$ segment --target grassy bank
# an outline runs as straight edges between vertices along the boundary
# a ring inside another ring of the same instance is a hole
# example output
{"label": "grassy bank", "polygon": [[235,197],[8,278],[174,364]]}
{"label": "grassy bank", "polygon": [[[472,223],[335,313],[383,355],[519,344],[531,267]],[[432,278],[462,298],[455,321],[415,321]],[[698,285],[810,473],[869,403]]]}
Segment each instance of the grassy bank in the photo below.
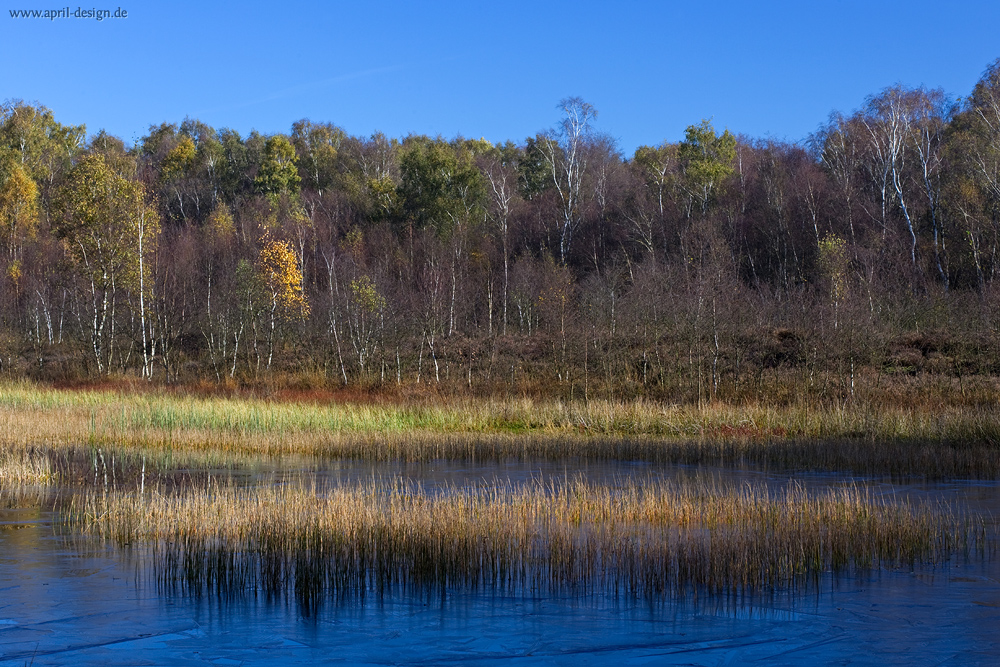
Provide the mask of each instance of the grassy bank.
{"label": "grassy bank", "polygon": [[313,434],[429,433],[636,436],[667,438],[818,438],[863,437],[880,440],[904,439],[939,440],[981,439],[1000,443],[1000,388],[983,387],[972,397],[939,395],[936,401],[921,393],[894,393],[846,402],[810,401],[677,404],[639,399],[624,401],[569,401],[522,398],[478,398],[425,395],[369,401],[306,398],[301,400],[277,398],[204,396],[145,387],[110,390],[62,390],[24,383],[0,384],[0,414],[11,426],[19,427],[18,415],[36,417],[35,434],[8,429],[4,440],[77,438],[185,438],[203,434],[215,437],[301,437]]}
{"label": "grassy bank", "polygon": [[[268,398],[203,396],[163,391],[61,390],[21,383],[0,386],[0,478],[45,478],[45,469],[71,479],[139,465],[163,466],[219,464],[232,465],[262,457],[308,456],[323,459],[401,460],[549,458],[614,459],[848,471],[858,473],[997,478],[1000,474],[1000,413],[989,401],[911,404],[856,402],[832,404],[712,404],[681,406],[642,400],[569,402],[516,399],[426,398],[373,403],[273,400]],[[24,473],[36,465],[40,473]]]}

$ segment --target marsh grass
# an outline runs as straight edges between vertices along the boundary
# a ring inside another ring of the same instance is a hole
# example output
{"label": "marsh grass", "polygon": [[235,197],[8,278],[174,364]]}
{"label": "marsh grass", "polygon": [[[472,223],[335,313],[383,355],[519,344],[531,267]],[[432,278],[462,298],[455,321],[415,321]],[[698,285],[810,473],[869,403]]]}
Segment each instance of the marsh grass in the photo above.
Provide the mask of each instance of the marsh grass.
{"label": "marsh grass", "polygon": [[0,447],[0,488],[11,488],[26,485],[46,485],[58,481],[58,474],[53,468],[49,457],[43,453],[16,449],[9,449]]}
{"label": "marsh grass", "polygon": [[[203,397],[165,392],[66,391],[19,383],[0,385],[0,409],[5,418],[16,419],[17,414],[31,416],[50,438],[70,432],[94,438],[201,433],[212,436],[300,436],[305,434],[382,433],[567,434],[670,437],[765,438],[829,438],[857,436],[883,440],[902,438],[948,440],[983,439],[1000,444],[1000,419],[996,397],[970,403],[871,402],[831,403],[804,402],[799,404],[771,405],[765,403],[676,405],[645,400],[568,402],[558,400],[439,398],[396,403],[342,403],[286,402],[255,398]],[[65,418],[60,422],[51,424],[50,414]]]}
{"label": "marsh grass", "polygon": [[625,403],[537,401],[528,398],[499,400],[458,398],[442,402],[420,401],[397,403],[292,403],[253,398],[202,397],[164,392],[65,391],[18,383],[0,386],[0,449],[44,451],[56,469],[63,459],[81,458],[63,450],[118,452],[118,458],[162,462],[167,468],[191,461],[203,464],[248,465],[256,459],[300,456],[328,459],[427,461],[436,459],[485,460],[577,458],[847,471],[860,474],[937,477],[1000,478],[1000,415],[984,395],[972,402],[903,405],[866,403],[773,406],[764,404],[675,406],[638,399]]}
{"label": "marsh grass", "polygon": [[478,589],[507,594],[569,593],[664,597],[693,595],[724,596],[752,594],[807,585],[825,573],[943,562],[958,554],[984,553],[993,547],[980,520],[954,515],[947,507],[901,504],[856,486],[811,494],[795,484],[777,492],[758,486],[725,487],[705,482],[598,485],[579,480],[512,486],[506,483],[430,493],[401,483],[337,487],[322,495],[307,487],[240,488],[215,484],[178,493],[106,493],[86,495],[72,510],[70,524],[76,529],[119,545],[154,544],[156,576],[161,587],[193,594],[290,596],[309,610],[326,599],[354,599],[396,591],[428,593]]}

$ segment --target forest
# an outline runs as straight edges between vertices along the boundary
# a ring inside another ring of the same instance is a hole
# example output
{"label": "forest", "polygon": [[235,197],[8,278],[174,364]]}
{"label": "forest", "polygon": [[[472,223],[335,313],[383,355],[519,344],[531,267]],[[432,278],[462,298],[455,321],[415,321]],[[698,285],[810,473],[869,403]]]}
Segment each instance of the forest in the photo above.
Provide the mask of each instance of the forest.
{"label": "forest", "polygon": [[682,141],[642,147],[625,156],[610,136],[598,130],[597,110],[580,98],[564,99],[553,113],[554,126],[520,142],[420,136],[352,136],[334,124],[300,120],[285,134],[245,136],[192,119],[153,126],[132,148],[116,137],[60,123],[42,104],[10,100],[0,110],[0,374],[59,384],[143,379],[158,385],[254,386],[546,396],[571,399],[644,397],[681,403],[748,398],[845,400],[878,387],[934,386],[964,392],[967,383],[1000,375],[1000,285],[1000,58],[988,66],[969,96],[955,99],[941,90],[892,86],[872,95],[848,115],[836,111],[802,144],[741,136],[702,120],[689,126]]}

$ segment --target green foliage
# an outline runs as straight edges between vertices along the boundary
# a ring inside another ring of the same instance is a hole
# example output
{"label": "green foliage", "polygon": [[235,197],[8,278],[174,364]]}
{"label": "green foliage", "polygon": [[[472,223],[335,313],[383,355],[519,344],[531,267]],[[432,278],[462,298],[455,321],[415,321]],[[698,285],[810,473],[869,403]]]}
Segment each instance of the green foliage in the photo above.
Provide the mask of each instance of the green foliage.
{"label": "green foliage", "polygon": [[380,177],[367,179],[364,184],[370,205],[371,216],[374,221],[389,219],[398,208],[398,190],[397,185],[387,174]]}
{"label": "green foliage", "polygon": [[150,126],[148,134],[142,138],[139,146],[140,152],[144,157],[151,158],[155,158],[162,155],[169,150],[176,140],[177,130],[176,124],[162,123],[158,126],[154,125]]}
{"label": "green foliage", "polygon": [[138,289],[141,258],[138,252],[153,253],[159,236],[159,217],[146,200],[145,188],[141,182],[114,170],[105,155],[94,153],[83,158],[70,172],[57,198],[59,214],[55,220],[54,231],[65,243],[67,251],[77,268],[85,274],[101,289],[109,289],[114,285],[131,289]]}
{"label": "green foliage", "polygon": [[197,120],[185,119],[179,130],[176,125],[167,123],[151,127],[148,135],[143,138],[137,149],[142,167],[152,169],[157,175],[157,193],[165,219],[180,219],[186,222],[192,218],[198,222],[203,222],[220,198],[230,201],[223,191],[223,176],[225,172],[225,155],[217,134],[214,129]]}
{"label": "green foliage", "polygon": [[222,197],[227,204],[233,206],[247,193],[252,189],[253,181],[250,176],[257,164],[246,143],[235,130],[224,129],[219,132],[219,151],[221,158],[218,168],[218,179]]}
{"label": "green foliage", "polygon": [[161,165],[163,177],[168,180],[182,177],[193,167],[196,157],[196,148],[194,142],[190,137],[184,136],[180,140],[175,147],[168,152]]}
{"label": "green foliage", "polygon": [[522,198],[529,201],[552,186],[551,176],[548,171],[545,162],[545,158],[539,146],[540,137],[529,137],[526,141],[524,149],[518,157],[517,149],[511,145],[505,145],[501,150],[505,155],[505,161],[517,164],[517,169],[519,190]]}
{"label": "green foliage", "polygon": [[43,106],[33,106],[20,101],[13,101],[0,106],[0,153],[11,151],[25,170],[26,175],[36,183],[50,183],[70,166],[71,162],[82,146],[85,133],[85,126],[66,126],[55,121],[52,111]]}
{"label": "green foliage", "polygon": [[404,144],[401,155],[402,182],[399,189],[405,217],[419,228],[432,228],[441,236],[449,236],[457,226],[467,225],[482,217],[486,191],[483,176],[473,162],[474,152],[463,142],[449,143],[440,138],[432,139],[425,136],[410,136]]}
{"label": "green foliage", "polygon": [[77,289],[81,297],[78,302],[84,310],[93,358],[101,372],[110,372],[115,357],[118,302],[129,302],[134,319],[139,321],[144,376],[149,377],[151,361],[144,343],[148,341],[147,310],[153,295],[152,263],[146,260],[155,252],[159,239],[159,218],[153,203],[147,200],[144,183],[134,178],[135,166],[133,158],[121,152],[116,143],[99,136],[97,146],[103,150],[90,152],[71,170],[57,194],[53,230],[62,242],[73,272],[79,278]]}
{"label": "green foliage", "polygon": [[638,171],[648,191],[656,202],[659,213],[663,216],[667,198],[677,185],[677,177],[676,172],[679,161],[679,145],[664,142],[657,146],[641,146],[636,149],[633,159],[632,164]]}
{"label": "green foliage", "polygon": [[361,218],[372,224],[398,219],[400,204],[398,188],[398,140],[387,138],[383,133],[376,133],[368,138],[351,138],[344,141],[338,153],[338,186]]}
{"label": "green foliage", "polygon": [[386,306],[386,300],[379,292],[373,280],[369,276],[365,275],[351,281],[350,286],[351,298],[356,307],[370,314],[375,314],[381,312]]}
{"label": "green foliage", "polygon": [[648,187],[664,187],[671,172],[671,167],[678,161],[678,145],[665,142],[657,146],[639,146],[634,153],[633,162],[643,176]]}
{"label": "green foliage", "polygon": [[721,135],[717,135],[710,121],[704,118],[699,125],[692,125],[687,128],[684,141],[678,146],[678,158],[681,162],[685,186],[693,200],[699,204],[702,214],[706,213],[713,195],[725,178],[732,174],[736,153],[736,138],[727,130]]}
{"label": "green foliage", "polygon": [[322,192],[330,188],[338,179],[339,164],[338,155],[341,146],[347,134],[340,128],[330,123],[318,124],[304,119],[293,123],[291,141],[297,154],[299,174],[304,188]]}
{"label": "green foliage", "polygon": [[[630,392],[672,400],[737,398],[785,385],[759,371],[801,372],[824,400],[860,393],[865,373],[884,368],[886,333],[962,325],[966,353],[921,352],[922,363],[908,364],[964,386],[970,373],[994,374],[1000,367],[991,350],[998,309],[994,285],[1000,266],[1000,64],[993,64],[957,116],[929,91],[891,89],[908,104],[895,175],[880,169],[873,105],[833,121],[813,142],[813,153],[780,141],[741,141],[703,121],[688,127],[683,141],[641,147],[625,162],[609,138],[587,132],[593,109],[577,98],[560,103],[565,117],[550,131],[516,144],[473,139],[350,137],[333,124],[298,121],[288,135],[241,134],[191,120],[152,127],[135,149],[102,131],[81,153],[82,129],[60,126],[43,107],[10,102],[0,110],[0,254],[0,341],[6,369],[36,367],[41,374],[87,376],[88,328],[106,326],[124,352],[113,371],[132,372],[142,351],[173,357],[191,380],[204,376],[210,362],[215,376],[258,377],[265,346],[289,355],[281,370],[347,380],[366,361],[371,382],[461,382],[473,391],[545,391],[550,380],[567,397]],[[798,352],[772,365],[771,331],[793,330]],[[136,228],[142,207],[155,203],[167,229]],[[138,293],[149,296],[148,327],[136,317],[136,277],[150,280]],[[918,261],[910,261],[910,238],[899,239],[912,228]],[[108,296],[106,323],[92,316]],[[140,244],[153,269],[138,269]]]}
{"label": "green foliage", "polygon": [[969,209],[981,211],[986,220],[1000,220],[1000,58],[986,70],[967,101],[966,108],[958,124],[960,136],[955,157],[963,158],[967,166],[965,172],[970,180],[970,184],[977,192],[968,192],[979,205]]}
{"label": "green foliage", "polygon": [[295,149],[287,137],[281,135],[274,135],[266,139],[263,148],[263,158],[257,175],[254,181],[255,188],[260,193],[271,197],[275,197],[284,193],[294,194],[298,191],[301,181],[296,164],[297,160]]}
{"label": "green foliage", "polygon": [[110,134],[104,128],[91,138],[87,150],[92,154],[102,155],[112,168],[121,173],[136,174],[136,164],[133,157],[126,148],[124,142],[118,137]]}

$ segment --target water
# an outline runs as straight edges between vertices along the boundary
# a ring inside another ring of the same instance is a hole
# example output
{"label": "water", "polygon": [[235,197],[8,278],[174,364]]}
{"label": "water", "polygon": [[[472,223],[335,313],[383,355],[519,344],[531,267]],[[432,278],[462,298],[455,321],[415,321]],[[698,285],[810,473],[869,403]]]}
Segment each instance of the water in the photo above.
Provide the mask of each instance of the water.
{"label": "water", "polygon": [[[54,513],[35,509],[0,510],[0,665],[279,664],[420,664],[458,662],[477,664],[638,664],[717,665],[759,662],[764,664],[993,665],[1000,663],[1000,563],[956,560],[942,566],[823,579],[808,589],[739,602],[646,600],[544,595],[497,596],[488,592],[450,593],[430,597],[394,595],[360,604],[326,604],[306,618],[294,602],[242,596],[234,600],[162,594],[150,580],[148,565],[140,548],[130,553],[72,541],[53,531]],[[401,476],[429,490],[505,481],[515,484],[582,474],[593,482],[616,483],[630,479],[709,478],[723,484],[748,482],[782,488],[789,483],[789,475],[717,469],[605,462],[477,464],[434,462],[423,464],[334,464],[321,470],[307,464],[245,475],[247,483],[279,483],[304,475],[316,477],[319,486]],[[958,482],[898,484],[826,475],[795,475],[808,489],[862,483],[901,499],[945,501],[960,509],[1000,518],[1000,483]]]}

